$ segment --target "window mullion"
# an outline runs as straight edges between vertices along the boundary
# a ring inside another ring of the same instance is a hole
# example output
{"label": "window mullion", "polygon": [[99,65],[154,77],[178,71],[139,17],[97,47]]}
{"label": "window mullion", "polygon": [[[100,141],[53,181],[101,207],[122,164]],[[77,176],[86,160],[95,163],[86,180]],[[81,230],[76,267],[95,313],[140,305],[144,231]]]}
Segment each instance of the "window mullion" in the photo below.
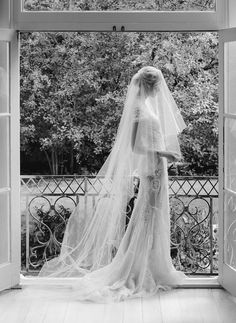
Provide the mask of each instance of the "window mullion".
{"label": "window mullion", "polygon": [[72,11],[56,11],[58,12],[46,11],[33,12],[27,11],[21,11],[21,5],[19,0],[12,0],[14,5],[14,25],[16,29],[27,31],[54,31],[58,30],[63,31],[111,31],[114,24],[119,32],[124,25],[126,31],[208,31],[218,30],[225,27],[225,5],[223,0],[216,0],[217,12],[205,11],[132,11]]}

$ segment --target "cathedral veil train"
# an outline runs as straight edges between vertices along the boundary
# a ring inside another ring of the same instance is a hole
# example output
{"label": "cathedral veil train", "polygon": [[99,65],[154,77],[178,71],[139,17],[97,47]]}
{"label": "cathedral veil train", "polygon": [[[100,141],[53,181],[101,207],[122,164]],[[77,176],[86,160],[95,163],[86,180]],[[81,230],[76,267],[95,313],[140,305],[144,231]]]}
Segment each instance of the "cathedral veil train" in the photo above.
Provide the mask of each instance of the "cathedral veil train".
{"label": "cathedral veil train", "polygon": [[[160,70],[151,66],[147,66],[140,69],[133,77],[129,86],[123,112],[114,144],[109,156],[97,176],[105,177],[95,207],[88,210],[86,214],[75,208],[68,222],[64,236],[60,256],[45,263],[39,275],[41,277],[74,277],[70,297],[77,300],[98,302],[117,301],[132,297],[152,296],[160,290],[166,290],[180,285],[187,277],[173,266],[170,254],[170,222],[167,163],[178,160],[181,156],[177,134],[185,128],[185,124]],[[127,206],[133,194],[134,186],[134,179],[138,179],[139,184],[137,197],[133,206],[132,214],[127,224]]]}

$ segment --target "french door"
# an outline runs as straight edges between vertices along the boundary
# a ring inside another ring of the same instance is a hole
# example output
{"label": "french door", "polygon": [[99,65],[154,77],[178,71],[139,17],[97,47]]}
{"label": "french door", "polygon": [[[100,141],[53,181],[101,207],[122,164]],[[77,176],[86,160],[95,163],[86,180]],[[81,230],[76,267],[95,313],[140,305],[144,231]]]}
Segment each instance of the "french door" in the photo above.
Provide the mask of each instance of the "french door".
{"label": "french door", "polygon": [[220,165],[220,192],[219,215],[220,221],[219,225],[220,229],[219,243],[220,249],[220,258],[219,279],[222,286],[236,296],[236,28],[231,28],[220,31],[220,115]]}
{"label": "french door", "polygon": [[[13,286],[19,282],[20,268],[20,214],[19,147],[19,70],[18,49],[16,33],[6,29],[0,31],[0,290]],[[69,12],[24,12],[21,0],[0,0],[0,26],[7,27],[10,10],[9,4],[14,5],[14,18],[13,25],[15,29],[28,31],[53,30],[84,30],[89,31],[100,30],[104,31],[111,30],[117,24],[119,30],[123,24],[126,31],[145,31],[210,30],[218,30],[225,27],[226,2],[230,4],[228,17],[234,13],[235,0],[216,0],[216,12],[165,12],[145,13],[142,17],[137,13],[129,12],[125,14],[111,12],[109,16],[102,12],[98,13]],[[219,280],[224,287],[236,295],[236,89],[236,29],[220,31],[220,60],[221,64],[220,89],[220,168],[220,203],[219,222],[220,267]]]}
{"label": "french door", "polygon": [[20,194],[19,187],[19,110],[18,104],[19,100],[18,80],[19,74],[18,68],[19,64],[18,59],[18,48],[16,32],[9,29],[0,29],[0,290],[11,287],[19,283],[20,273],[20,229],[19,198]]}

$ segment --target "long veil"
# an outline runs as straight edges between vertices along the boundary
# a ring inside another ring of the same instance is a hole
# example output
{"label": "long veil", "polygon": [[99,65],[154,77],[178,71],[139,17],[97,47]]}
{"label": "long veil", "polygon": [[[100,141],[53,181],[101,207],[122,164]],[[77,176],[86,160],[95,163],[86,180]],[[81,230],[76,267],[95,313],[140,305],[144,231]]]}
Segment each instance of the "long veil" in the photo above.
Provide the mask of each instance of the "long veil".
{"label": "long veil", "polygon": [[[97,176],[102,178],[102,186],[98,194],[96,205],[92,207],[85,213],[76,208],[69,219],[65,232],[60,255],[44,264],[39,276],[54,277],[81,277],[105,267],[112,262],[121,244],[127,230],[126,218],[127,214],[127,206],[134,192],[134,179],[140,177],[154,174],[156,170],[156,152],[162,150],[174,152],[181,155],[177,136],[184,128],[185,124],[170,92],[161,71],[151,67],[156,70],[158,78],[156,94],[147,98],[145,94],[145,79],[143,75],[144,68],[134,75],[129,85],[122,115],[113,147],[106,161]],[[145,210],[134,210],[131,217],[134,223],[138,224]]]}

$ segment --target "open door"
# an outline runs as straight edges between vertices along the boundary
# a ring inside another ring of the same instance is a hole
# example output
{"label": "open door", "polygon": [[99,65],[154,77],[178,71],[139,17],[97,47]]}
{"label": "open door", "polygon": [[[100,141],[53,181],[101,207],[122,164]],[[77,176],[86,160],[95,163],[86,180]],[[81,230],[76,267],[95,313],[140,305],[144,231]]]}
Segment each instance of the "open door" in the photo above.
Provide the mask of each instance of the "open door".
{"label": "open door", "polygon": [[20,190],[19,181],[19,127],[19,90],[18,81],[19,77],[18,64],[18,49],[16,32],[8,29],[0,29],[0,290],[6,289],[18,284],[20,277],[20,221],[19,188]]}
{"label": "open door", "polygon": [[220,145],[219,143],[220,151],[220,196],[219,215],[220,233],[219,240],[220,252],[219,275],[219,280],[223,287],[236,296],[236,28],[231,28],[220,31],[220,126]]}

